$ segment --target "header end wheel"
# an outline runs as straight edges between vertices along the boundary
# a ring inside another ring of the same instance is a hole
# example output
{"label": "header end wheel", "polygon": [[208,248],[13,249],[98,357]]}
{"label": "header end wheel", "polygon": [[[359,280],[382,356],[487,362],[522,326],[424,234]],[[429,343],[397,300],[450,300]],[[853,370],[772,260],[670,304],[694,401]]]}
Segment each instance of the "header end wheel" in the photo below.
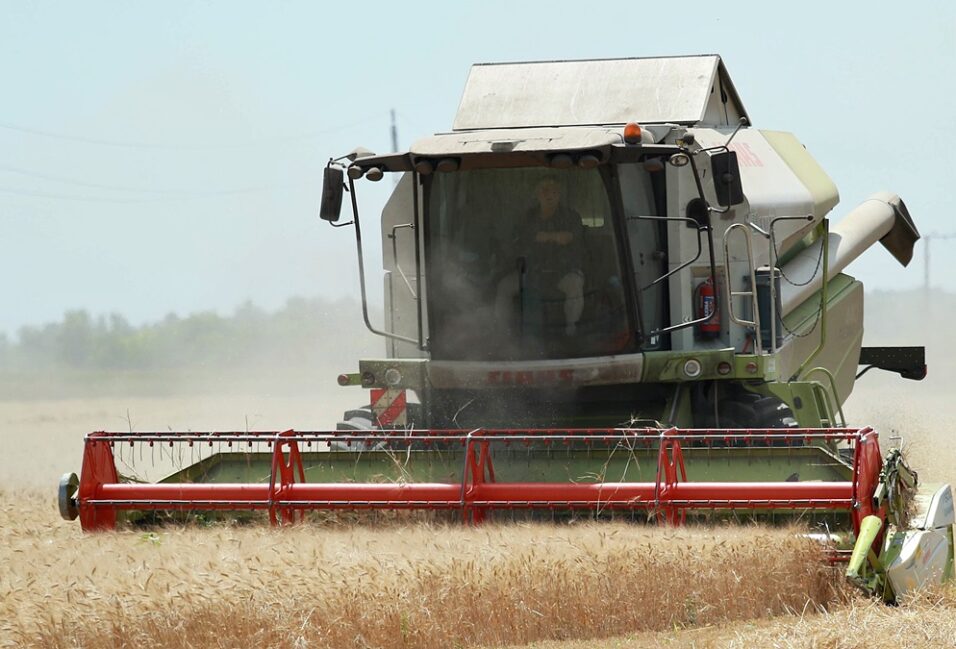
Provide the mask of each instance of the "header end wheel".
{"label": "header end wheel", "polygon": [[58,490],[58,506],[61,517],[66,520],[74,520],[78,517],[79,511],[76,496],[79,484],[79,479],[75,473],[64,473],[60,480]]}

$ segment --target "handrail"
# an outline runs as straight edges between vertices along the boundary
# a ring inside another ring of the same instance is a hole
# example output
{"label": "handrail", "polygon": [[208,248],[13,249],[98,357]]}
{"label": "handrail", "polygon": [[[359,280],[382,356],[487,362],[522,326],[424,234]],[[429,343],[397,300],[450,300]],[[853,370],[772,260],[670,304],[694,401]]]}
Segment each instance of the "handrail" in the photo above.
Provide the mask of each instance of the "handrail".
{"label": "handrail", "polygon": [[388,236],[392,243],[393,255],[395,266],[404,282],[409,292],[414,299],[418,299],[417,291],[411,285],[406,274],[402,268],[400,263],[397,244],[397,230],[406,228],[411,229],[415,235],[415,225],[412,223],[407,223],[403,224],[397,224],[392,227],[392,232]]}
{"label": "handrail", "polygon": [[778,320],[777,307],[778,300],[777,291],[777,279],[779,271],[777,267],[777,256],[775,232],[775,226],[780,221],[798,220],[813,221],[813,214],[803,216],[782,216],[773,218],[770,222],[767,233],[769,250],[768,254],[770,273],[769,287],[771,310],[771,348],[774,354],[777,350],[777,324]]}
{"label": "handrail", "polygon": [[378,329],[372,325],[369,314],[368,307],[366,283],[360,219],[354,184],[354,180],[349,176],[349,190],[353,214],[353,220],[357,252],[361,301],[363,320],[368,330],[374,334],[393,339],[421,346],[422,341],[387,331]]}
{"label": "handrail", "polygon": [[[757,302],[756,281],[754,265],[754,259],[751,239],[747,223],[735,223],[726,228],[723,239],[725,255],[724,259],[725,273],[725,282],[728,298],[728,313],[732,321],[740,325],[754,328],[754,347],[757,355],[762,355],[762,341],[759,308]],[[745,234],[746,251],[750,282],[750,291],[734,291],[731,286],[732,276],[730,265],[729,243],[732,231],[740,228]],[[733,297],[751,297],[751,310],[753,320],[746,320],[736,314],[734,310]]]}
{"label": "handrail", "polygon": [[778,318],[777,309],[778,305],[777,286],[777,278],[781,272],[777,266],[778,258],[776,247],[774,228],[779,221],[799,220],[812,221],[814,217],[810,214],[802,216],[781,216],[772,218],[766,231],[753,222],[747,222],[749,228],[768,239],[768,255],[770,274],[769,283],[770,307],[771,353],[777,353],[777,330]]}
{"label": "handrail", "polygon": [[835,378],[830,370],[822,366],[818,366],[805,373],[804,377],[806,378],[817,372],[823,373],[828,379],[833,399],[837,406],[837,410],[839,413],[841,422],[840,425],[844,427],[846,419],[843,411],[841,402],[837,391]]}
{"label": "handrail", "polygon": [[697,234],[697,252],[692,258],[680,264],[651,282],[645,286],[641,287],[641,291],[644,291],[686,268],[699,259],[702,253],[701,230],[697,228],[697,221],[688,217],[671,217],[649,216],[628,216],[628,220],[666,221],[684,222],[693,225]]}

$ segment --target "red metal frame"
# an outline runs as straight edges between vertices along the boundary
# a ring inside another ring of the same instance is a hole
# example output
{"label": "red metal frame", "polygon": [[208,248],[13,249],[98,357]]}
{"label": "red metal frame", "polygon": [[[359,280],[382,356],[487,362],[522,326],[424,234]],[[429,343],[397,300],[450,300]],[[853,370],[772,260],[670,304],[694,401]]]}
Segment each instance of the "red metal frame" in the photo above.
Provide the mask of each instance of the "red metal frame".
{"label": "red metal frame", "polygon": [[658,458],[655,494],[655,501],[658,505],[658,520],[674,525],[682,524],[686,518],[686,509],[676,507],[670,504],[679,489],[679,481],[688,482],[681,448],[679,442],[674,436],[680,433],[675,427],[662,432]]}
{"label": "red metal frame", "polygon": [[858,533],[863,518],[869,515],[877,515],[884,523],[873,544],[874,548],[882,547],[886,526],[887,508],[885,502],[879,509],[874,506],[874,497],[880,478],[883,462],[879,446],[878,435],[876,431],[868,427],[861,429],[859,439],[855,445],[854,460],[853,500],[854,506],[852,512],[854,532]]}
{"label": "red metal frame", "polygon": [[[394,431],[151,433],[91,433],[86,438],[82,473],[77,496],[83,530],[113,529],[120,510],[202,511],[207,510],[267,510],[273,525],[300,522],[308,509],[431,509],[460,510],[466,522],[481,523],[492,509],[537,509],[642,510],[666,524],[681,525],[689,510],[728,509],[765,509],[849,511],[856,532],[863,517],[872,513],[885,518],[885,511],[874,509],[873,498],[882,465],[877,435],[873,429],[691,430],[636,429],[545,429]],[[853,475],[850,481],[816,482],[688,482],[681,444],[713,445],[735,443],[743,439],[749,443],[804,444],[814,440],[848,441],[854,445]],[[490,450],[492,445],[569,444],[582,442],[604,444],[626,443],[632,447],[659,445],[655,482],[546,483],[497,482]],[[365,449],[386,442],[393,447],[460,444],[466,452],[461,483],[306,483],[301,454],[302,446],[322,448],[332,441]],[[263,442],[272,449],[272,467],[269,482],[241,484],[120,482],[113,451],[118,445],[203,445],[224,444],[234,449]]]}
{"label": "red metal frame", "polygon": [[[291,497],[291,491],[295,483],[305,483],[304,471],[298,445],[294,438],[295,433],[291,429],[278,434],[274,446],[268,493],[269,497],[269,512],[271,525],[278,525],[280,516],[283,523],[290,524],[303,520],[304,510],[282,505]],[[287,457],[285,451],[289,451]]]}
{"label": "red metal frame", "polygon": [[84,455],[81,472],[82,478],[77,493],[79,514],[82,530],[91,531],[113,529],[116,523],[116,508],[100,507],[93,504],[99,495],[101,485],[118,483],[119,479],[112,451],[113,443],[104,439],[108,434],[100,432],[87,435],[85,442]]}

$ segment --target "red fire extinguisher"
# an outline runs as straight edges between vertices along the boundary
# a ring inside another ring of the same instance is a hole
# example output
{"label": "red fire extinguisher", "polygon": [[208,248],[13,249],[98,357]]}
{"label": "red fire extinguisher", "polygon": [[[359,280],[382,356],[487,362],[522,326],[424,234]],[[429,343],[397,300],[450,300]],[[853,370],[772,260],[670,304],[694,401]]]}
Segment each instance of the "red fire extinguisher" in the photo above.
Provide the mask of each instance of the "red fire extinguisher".
{"label": "red fire extinguisher", "polygon": [[715,338],[719,336],[721,329],[720,316],[719,312],[715,312],[716,304],[715,287],[713,277],[709,277],[697,286],[696,293],[696,318],[710,318],[703,321],[698,324],[698,331],[701,338]]}

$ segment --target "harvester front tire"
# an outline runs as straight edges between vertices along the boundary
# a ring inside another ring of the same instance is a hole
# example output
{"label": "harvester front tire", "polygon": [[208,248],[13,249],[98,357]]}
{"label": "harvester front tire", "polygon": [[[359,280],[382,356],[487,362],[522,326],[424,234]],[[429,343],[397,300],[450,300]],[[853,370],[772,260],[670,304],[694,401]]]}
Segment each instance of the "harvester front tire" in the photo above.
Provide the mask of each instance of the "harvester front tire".
{"label": "harvester front tire", "polygon": [[797,422],[792,411],[786,403],[774,396],[762,396],[745,390],[738,386],[723,389],[728,393],[719,397],[716,416],[714,412],[714,392],[703,388],[696,393],[695,410],[697,414],[695,418],[695,425],[702,428],[780,429],[797,427]]}
{"label": "harvester front tire", "polygon": [[337,423],[336,430],[345,430],[368,431],[375,429],[376,427],[374,423],[375,417],[370,406],[346,411],[343,416],[343,420]]}
{"label": "harvester front tire", "polygon": [[76,497],[79,485],[79,481],[78,476],[73,472],[63,474],[60,480],[58,490],[58,507],[61,517],[65,520],[71,521],[77,519],[79,512]]}
{"label": "harvester front tire", "polygon": [[[375,418],[370,405],[362,408],[354,409],[346,411],[343,416],[343,420],[338,422],[336,426],[336,431],[346,431],[365,432],[374,430],[378,427],[374,424]],[[357,446],[347,444],[345,441],[331,441],[330,446],[331,450],[352,451],[366,448],[364,444]],[[381,442],[373,448],[381,448],[382,444]]]}
{"label": "harvester front tire", "polygon": [[763,397],[756,401],[753,406],[756,417],[760,427],[773,428],[790,428],[797,427],[797,422],[791,409],[782,401],[774,397]]}

